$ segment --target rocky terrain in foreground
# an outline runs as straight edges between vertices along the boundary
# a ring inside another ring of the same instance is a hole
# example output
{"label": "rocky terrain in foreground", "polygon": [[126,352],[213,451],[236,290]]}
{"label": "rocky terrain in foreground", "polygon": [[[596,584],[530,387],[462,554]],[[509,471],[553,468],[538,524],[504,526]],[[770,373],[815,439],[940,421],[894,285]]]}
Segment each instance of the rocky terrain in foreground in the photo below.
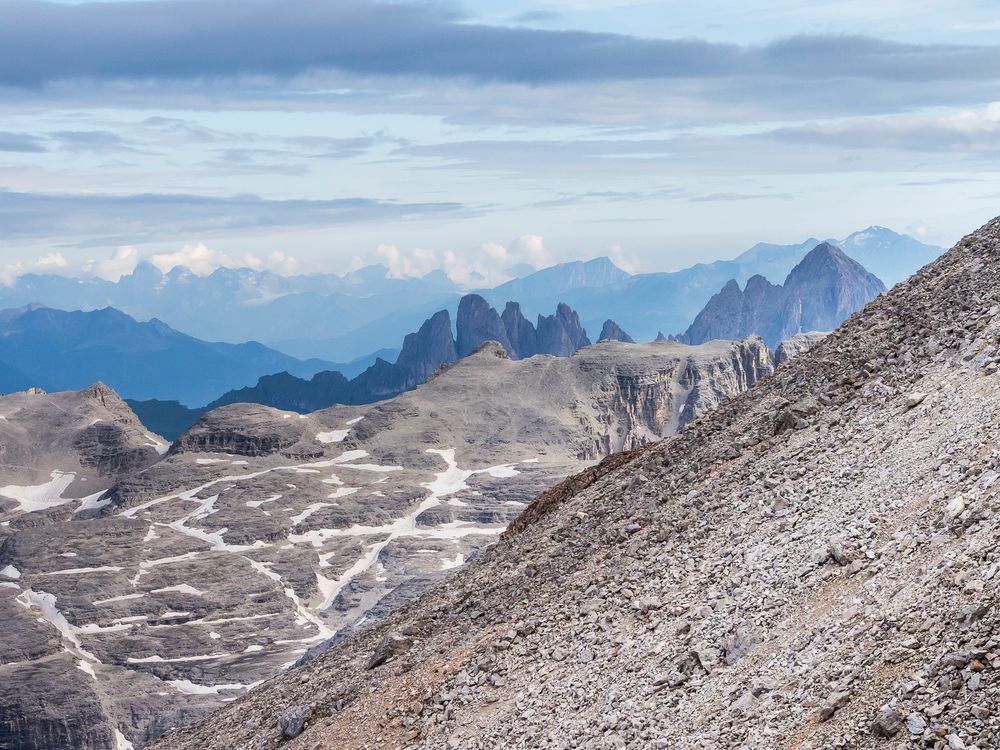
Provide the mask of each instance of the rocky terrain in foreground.
{"label": "rocky terrain in foreground", "polygon": [[414,601],[371,626],[357,630],[313,662],[265,683],[199,724],[168,735],[157,748],[466,748],[875,749],[919,748],[979,750],[1000,747],[1000,544],[1000,218],[964,240],[949,253],[879,299],[744,395],[691,422],[678,436],[611,458],[536,498],[495,546]]}
{"label": "rocky terrain in foreground", "polygon": [[408,394],[368,407],[338,407],[306,415],[242,403],[211,411],[170,447],[145,431],[120,399],[102,385],[76,393],[22,393],[0,398],[0,451],[4,461],[0,519],[0,748],[125,748],[145,745],[168,729],[199,718],[366,622],[378,619],[489,546],[539,492],[607,455],[672,434],[697,415],[749,387],[772,371],[770,353],[759,339],[688,347],[672,342],[637,346],[605,341],[572,356],[511,360],[497,344],[487,344]]}

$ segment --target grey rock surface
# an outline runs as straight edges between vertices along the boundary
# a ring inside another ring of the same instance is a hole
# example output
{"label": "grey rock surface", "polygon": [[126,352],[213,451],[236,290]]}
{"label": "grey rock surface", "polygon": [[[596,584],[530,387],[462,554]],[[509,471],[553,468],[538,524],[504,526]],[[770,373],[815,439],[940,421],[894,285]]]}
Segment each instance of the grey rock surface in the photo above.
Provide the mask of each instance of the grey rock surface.
{"label": "grey rock surface", "polygon": [[775,350],[774,357],[775,368],[786,363],[796,356],[811,349],[828,335],[828,332],[814,332],[799,333],[782,341]]}
{"label": "grey rock surface", "polygon": [[[442,368],[427,384],[397,398],[364,407],[337,407],[306,415],[250,404],[233,404],[211,411],[171,446],[146,432],[111,390],[98,386],[81,392],[0,397],[0,447],[5,460],[0,491],[0,740],[18,748],[76,747],[97,749],[145,746],[171,727],[188,724],[299,662],[318,661],[325,650],[379,620],[490,547],[539,492],[613,452],[636,447],[673,433],[699,414],[749,387],[772,371],[768,350],[759,339],[688,347],[674,343],[635,345],[606,342],[565,357],[540,356],[513,361],[496,342]],[[373,672],[391,671],[421,639],[404,628],[379,652],[374,642],[366,653],[386,656]],[[315,698],[305,696],[273,708],[262,736],[284,731],[277,720],[288,707],[312,706]]]}
{"label": "grey rock surface", "polygon": [[[997,379],[1000,339],[1000,218],[986,226],[744,394],[695,419],[673,438],[606,459],[540,495],[483,555],[379,622],[355,631],[311,663],[253,689],[208,720],[165,737],[157,748],[265,748],[274,743],[273,708],[311,698],[315,720],[291,748],[665,748],[676,749],[871,750],[1000,746],[1000,544],[1000,390]],[[388,632],[406,632],[413,647],[376,670],[365,669],[369,655]],[[917,390],[926,398],[909,408],[906,397]]]}

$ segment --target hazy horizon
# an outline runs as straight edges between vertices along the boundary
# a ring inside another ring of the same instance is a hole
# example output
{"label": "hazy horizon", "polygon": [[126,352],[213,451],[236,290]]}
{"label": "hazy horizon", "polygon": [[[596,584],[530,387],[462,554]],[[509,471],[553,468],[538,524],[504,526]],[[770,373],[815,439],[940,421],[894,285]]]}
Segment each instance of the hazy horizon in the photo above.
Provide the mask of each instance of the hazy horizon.
{"label": "hazy horizon", "polygon": [[746,6],[725,0],[695,8],[670,0],[408,3],[230,0],[70,2],[5,1],[0,32],[0,276],[9,279],[30,271],[98,269],[105,278],[128,271],[138,257],[175,256],[206,264],[243,264],[284,272],[335,272],[381,261],[402,277],[442,269],[461,284],[502,281],[504,268],[526,263],[535,267],[607,255],[628,271],[662,271],[736,255],[757,242],[796,243],[808,237],[838,237],[877,224],[945,248],[995,214],[1000,188],[996,154],[1000,145],[1000,27],[988,2],[834,2],[817,9],[782,0]]}

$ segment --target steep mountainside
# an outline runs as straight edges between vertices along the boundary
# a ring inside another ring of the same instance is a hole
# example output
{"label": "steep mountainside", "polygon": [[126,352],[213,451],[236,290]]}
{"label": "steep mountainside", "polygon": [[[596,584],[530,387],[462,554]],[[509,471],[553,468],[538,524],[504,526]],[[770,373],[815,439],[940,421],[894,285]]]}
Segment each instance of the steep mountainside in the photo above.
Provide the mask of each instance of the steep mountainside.
{"label": "steep mountainside", "polygon": [[[567,358],[543,357],[514,361],[491,343],[408,394],[368,407],[338,407],[305,416],[244,403],[213,410],[175,443],[163,460],[118,400],[104,388],[39,398],[23,394],[0,398],[0,445],[22,466],[0,493],[0,747],[36,750],[64,747],[101,750],[146,744],[167,729],[204,715],[366,620],[378,619],[490,545],[536,493],[610,453],[661,438],[772,371],[769,353],[759,339],[703,345],[601,343]],[[100,441],[102,413],[88,406],[98,396],[121,412],[123,439]],[[78,448],[74,454],[58,447],[66,440]],[[72,428],[59,418],[63,410],[73,416]],[[35,446],[54,446],[52,458]]]}
{"label": "steep mountainside", "polygon": [[776,286],[760,276],[751,277],[743,290],[734,279],[711,299],[681,338],[688,343],[699,343],[713,339],[737,339],[753,334],[761,335],[772,348],[786,338],[805,332],[831,330],[886,289],[879,280],[833,245],[822,243],[814,248],[789,274],[782,286]]}
{"label": "steep mountainside", "polygon": [[236,345],[205,342],[178,332],[156,319],[142,323],[111,307],[89,312],[73,312],[30,306],[17,310],[8,310],[0,322],[0,362],[5,362],[24,377],[28,387],[35,386],[50,390],[77,389],[102,379],[127,397],[173,399],[190,404],[203,404],[227,390],[252,383],[262,375],[283,370],[305,376],[335,366],[330,362],[298,360],[254,342]]}
{"label": "steep mountainside", "polygon": [[174,733],[157,748],[261,748],[275,745],[294,710],[309,720],[304,732],[286,748],[519,748],[600,747],[800,750],[997,747],[1000,743],[1000,609],[997,605],[1000,525],[1000,218],[885,295],[746,394],[693,421],[679,436],[606,462],[535,499],[497,545],[410,605],[347,638],[309,665],[264,684],[199,725]]}

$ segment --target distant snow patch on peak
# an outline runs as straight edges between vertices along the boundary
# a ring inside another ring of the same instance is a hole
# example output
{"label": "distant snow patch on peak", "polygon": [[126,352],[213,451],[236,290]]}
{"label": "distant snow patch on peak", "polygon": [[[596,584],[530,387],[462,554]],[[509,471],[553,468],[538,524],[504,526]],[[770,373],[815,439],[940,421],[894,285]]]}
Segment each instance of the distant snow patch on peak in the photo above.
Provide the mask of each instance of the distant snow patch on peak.
{"label": "distant snow patch on peak", "polygon": [[0,576],[11,579],[15,580],[20,579],[21,575],[20,571],[12,565],[8,565],[1,569],[0,570]]}

